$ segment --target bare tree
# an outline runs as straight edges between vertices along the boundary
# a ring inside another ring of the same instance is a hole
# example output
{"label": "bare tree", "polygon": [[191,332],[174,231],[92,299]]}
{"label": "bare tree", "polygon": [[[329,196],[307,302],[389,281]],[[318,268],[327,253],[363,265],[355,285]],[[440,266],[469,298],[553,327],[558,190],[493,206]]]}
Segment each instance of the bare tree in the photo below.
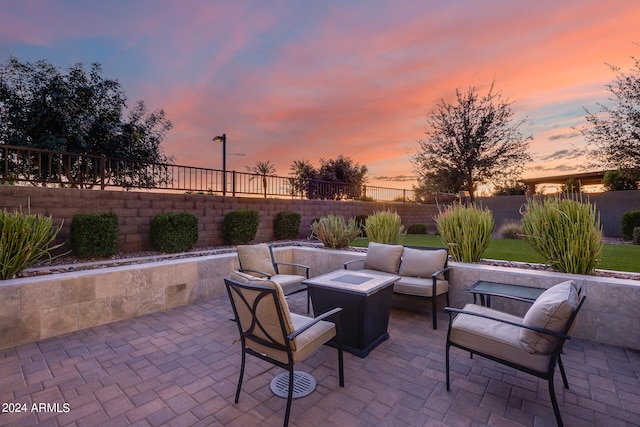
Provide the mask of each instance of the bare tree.
{"label": "bare tree", "polygon": [[486,183],[499,176],[519,176],[526,162],[531,160],[527,149],[532,136],[524,136],[519,129],[525,120],[515,121],[511,102],[502,98],[501,92],[494,92],[494,81],[487,94],[481,97],[477,93],[475,88],[471,87],[464,93],[456,88],[456,102],[451,104],[442,100],[430,114],[425,131],[426,139],[419,141],[420,150],[411,158],[422,187],[432,191],[455,192],[462,190],[468,191],[473,202],[478,185]]}

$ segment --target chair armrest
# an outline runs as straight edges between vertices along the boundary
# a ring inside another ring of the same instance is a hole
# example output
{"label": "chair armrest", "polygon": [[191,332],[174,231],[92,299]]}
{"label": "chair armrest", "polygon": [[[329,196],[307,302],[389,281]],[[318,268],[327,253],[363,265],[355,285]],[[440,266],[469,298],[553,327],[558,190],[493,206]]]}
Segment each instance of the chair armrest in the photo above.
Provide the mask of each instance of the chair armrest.
{"label": "chair armrest", "polygon": [[435,281],[436,280],[438,275],[443,274],[446,280],[448,280],[448,275],[450,268],[448,267],[435,271],[432,275],[432,277]]}
{"label": "chair armrest", "polygon": [[256,273],[264,276],[268,279],[269,279],[273,276],[269,274],[268,273],[257,270],[247,269],[241,269],[243,268],[237,270],[241,272]]}
{"label": "chair armrest", "polygon": [[357,260],[353,260],[345,262],[343,264],[344,269],[348,269],[348,266],[354,263],[359,262],[363,262],[363,264],[365,260],[363,259],[355,259]]}
{"label": "chair armrest", "polygon": [[286,337],[288,340],[292,340],[299,335],[307,330],[314,325],[328,317],[336,315],[338,316],[338,323],[339,321],[339,314],[343,308],[337,307],[314,318],[310,321],[293,332]]}
{"label": "chair armrest", "polygon": [[509,321],[491,316],[479,313],[467,311],[450,307],[445,307],[444,310],[449,313],[450,319],[450,327],[452,318],[451,315],[453,313],[464,314],[492,320],[526,329],[527,329],[561,338],[570,340],[571,336],[550,330],[526,325],[514,322]]}
{"label": "chair armrest", "polygon": [[306,270],[306,277],[308,280],[309,276],[309,271],[310,267],[309,266],[300,264],[283,262],[274,262],[275,265],[285,265],[300,268],[302,268]]}

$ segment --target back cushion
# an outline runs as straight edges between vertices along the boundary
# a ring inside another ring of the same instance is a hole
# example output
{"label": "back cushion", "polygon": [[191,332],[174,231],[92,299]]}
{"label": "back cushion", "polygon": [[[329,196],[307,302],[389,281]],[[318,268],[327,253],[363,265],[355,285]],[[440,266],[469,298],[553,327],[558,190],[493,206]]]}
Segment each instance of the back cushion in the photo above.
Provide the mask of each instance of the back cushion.
{"label": "back cushion", "polygon": [[402,259],[399,270],[399,274],[403,276],[407,276],[429,278],[435,272],[443,268],[447,259],[447,250],[424,250],[409,248],[404,248]]}
{"label": "back cushion", "polygon": [[[269,287],[276,289],[276,294],[281,307],[287,335],[295,330],[290,314],[288,305],[284,294],[280,285],[276,282],[263,278],[258,278],[254,276],[234,270],[229,275],[229,279],[245,284]],[[267,298],[260,302],[256,311],[257,315],[264,326],[268,326],[267,331],[274,337],[280,338],[281,334],[279,319],[275,306],[270,298]],[[251,321],[251,315],[239,300],[236,305],[243,329],[249,328]],[[258,293],[254,291],[246,290],[242,294],[252,303]],[[292,340],[292,347],[295,351],[295,342]],[[256,334],[261,333],[257,329]],[[284,340],[280,343],[284,345]]]}
{"label": "back cushion", "polygon": [[[524,316],[523,323],[528,326],[538,327],[561,333],[564,333],[569,319],[573,312],[577,308],[578,300],[578,295],[577,290],[573,281],[566,281],[550,288],[543,292],[532,305]],[[550,335],[526,329],[521,329],[520,334],[520,341],[524,349],[529,353],[548,354],[553,350],[554,346],[558,339]]]}
{"label": "back cushion", "polygon": [[267,244],[258,244],[254,245],[241,245],[237,246],[237,252],[240,262],[241,268],[260,271],[272,275],[276,274],[272,261],[270,250]]}
{"label": "back cushion", "polygon": [[404,247],[401,245],[392,245],[370,242],[368,248],[365,260],[365,268],[386,272],[394,274],[398,274],[398,270],[400,263]]}

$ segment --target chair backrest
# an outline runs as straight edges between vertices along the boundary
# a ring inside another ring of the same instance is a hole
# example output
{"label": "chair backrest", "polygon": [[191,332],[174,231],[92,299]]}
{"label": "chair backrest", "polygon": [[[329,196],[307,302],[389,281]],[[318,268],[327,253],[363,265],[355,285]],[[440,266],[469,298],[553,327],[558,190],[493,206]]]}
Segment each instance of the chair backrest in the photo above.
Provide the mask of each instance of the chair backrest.
{"label": "chair backrest", "polygon": [[428,246],[408,245],[404,245],[404,247],[413,249],[424,250],[428,250],[432,251],[443,250],[446,252],[447,256],[445,259],[444,265],[443,269],[444,268],[448,267],[448,261],[449,249],[445,247],[434,247]]}
{"label": "chair backrest", "polygon": [[[568,335],[573,331],[578,313],[586,299],[586,283],[579,287],[572,281],[567,281],[554,286],[546,290],[531,306],[523,318],[523,323],[528,326],[554,331],[559,334]],[[520,334],[520,341],[527,352],[541,354],[550,354],[560,350],[566,339],[528,329],[521,329]]]}
{"label": "chair backrest", "polygon": [[[264,350],[259,347],[264,347],[278,351],[296,351],[295,341],[289,341],[285,337],[295,330],[281,286],[274,281],[254,278],[244,282],[230,278],[225,278],[225,283],[243,343],[248,347],[258,351]],[[239,273],[235,272],[236,278]]]}
{"label": "chair backrest", "polygon": [[264,243],[260,244],[250,245],[241,245],[237,246],[237,252],[239,264],[241,269],[246,269],[260,271],[272,275],[278,274],[277,267],[274,262],[273,253],[271,247]]}

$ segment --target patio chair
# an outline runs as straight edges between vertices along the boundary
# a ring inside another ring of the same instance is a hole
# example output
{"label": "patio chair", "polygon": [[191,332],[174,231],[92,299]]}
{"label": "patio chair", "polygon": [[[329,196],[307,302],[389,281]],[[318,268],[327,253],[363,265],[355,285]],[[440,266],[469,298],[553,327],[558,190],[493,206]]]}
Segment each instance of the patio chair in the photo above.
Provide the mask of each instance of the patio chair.
{"label": "patio chair", "polygon": [[[290,312],[281,287],[278,283],[268,279],[258,278],[234,271],[224,282],[232,305],[242,344],[242,355],[241,368],[234,403],[238,403],[244,374],[246,354],[249,354],[278,366],[288,371],[288,391],[284,425],[288,425],[290,415],[294,384],[294,365],[335,336],[338,353],[339,385],[344,388],[344,378],[342,336],[340,321],[341,307],[331,310],[313,319],[308,317]],[[331,322],[324,319],[333,319]]]}
{"label": "patio chair", "polygon": [[[308,288],[302,283],[303,280],[309,279],[309,266],[283,262],[276,262],[274,256],[272,246],[263,243],[252,245],[240,245],[236,248],[240,267],[239,271],[247,273],[257,277],[263,277],[277,282],[282,288],[286,296],[290,295],[304,291]],[[304,275],[288,274],[280,274],[280,265],[288,266],[292,269],[300,270],[304,270]],[[307,294],[307,313],[310,313],[310,298]]]}
{"label": "patio chair", "polygon": [[449,355],[451,345],[470,352],[472,356],[476,354],[520,371],[525,372],[548,381],[548,387],[556,421],[559,427],[563,425],[554,389],[554,373],[556,364],[559,366],[565,388],[569,388],[561,357],[563,346],[575,327],[576,317],[586,298],[586,284],[578,289],[572,280],[551,287],[541,294],[522,318],[483,306],[468,303],[463,309],[445,308],[449,313],[450,320],[446,344],[446,389],[450,390],[450,374]]}

